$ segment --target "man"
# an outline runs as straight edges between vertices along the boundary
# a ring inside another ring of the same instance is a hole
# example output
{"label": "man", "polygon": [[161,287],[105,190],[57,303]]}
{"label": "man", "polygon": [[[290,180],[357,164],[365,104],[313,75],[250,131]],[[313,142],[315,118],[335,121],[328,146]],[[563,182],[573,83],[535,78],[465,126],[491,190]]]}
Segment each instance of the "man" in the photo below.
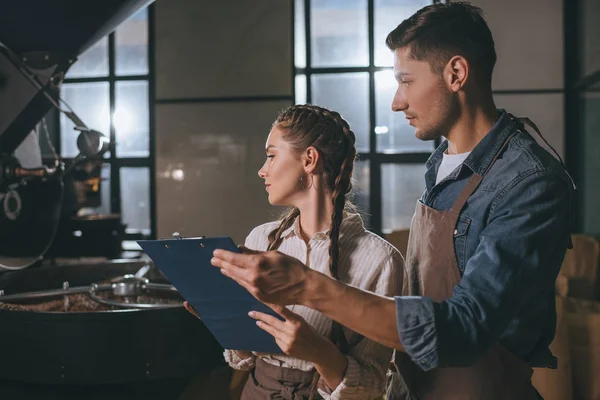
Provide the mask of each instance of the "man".
{"label": "man", "polygon": [[496,59],[492,35],[479,9],[467,3],[453,2],[425,7],[399,25],[387,38],[387,44],[394,53],[394,72],[399,85],[391,108],[404,112],[420,140],[433,140],[442,136],[446,139],[427,161],[426,189],[417,205],[410,231],[403,296],[387,298],[358,290],[308,268],[298,261],[275,252],[235,254],[217,250],[212,263],[262,301],[283,305],[300,304],[319,310],[334,320],[371,339],[397,349],[396,366],[412,395],[420,399],[535,399],[539,396],[531,384],[532,367],[556,367],[556,361],[548,347],[553,339],[555,328],[554,284],[570,240],[570,214],[574,187],[562,164],[536,142],[525,129],[521,120],[495,107],[491,87],[492,72]]}

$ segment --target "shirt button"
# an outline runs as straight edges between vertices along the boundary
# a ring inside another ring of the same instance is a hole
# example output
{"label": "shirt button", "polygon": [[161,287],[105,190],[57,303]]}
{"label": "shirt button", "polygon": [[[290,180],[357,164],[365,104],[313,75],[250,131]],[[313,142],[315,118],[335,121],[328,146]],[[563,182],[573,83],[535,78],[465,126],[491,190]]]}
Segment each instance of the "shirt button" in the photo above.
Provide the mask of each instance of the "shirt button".
{"label": "shirt button", "polygon": [[458,234],[458,230],[456,228],[454,231],[454,235],[457,235]]}

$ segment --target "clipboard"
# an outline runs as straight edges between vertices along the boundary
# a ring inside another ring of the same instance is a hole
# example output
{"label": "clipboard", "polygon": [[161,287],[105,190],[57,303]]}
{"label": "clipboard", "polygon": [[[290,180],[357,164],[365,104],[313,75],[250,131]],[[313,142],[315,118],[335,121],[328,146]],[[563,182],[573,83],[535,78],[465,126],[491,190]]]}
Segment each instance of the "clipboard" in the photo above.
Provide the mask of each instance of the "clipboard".
{"label": "clipboard", "polygon": [[233,280],[223,275],[218,268],[212,266],[210,261],[216,248],[236,252],[241,252],[230,237],[196,237],[153,240],[142,240],[136,241],[177,290],[194,308],[199,317],[224,349],[282,354],[282,352],[272,336],[258,327],[255,320],[248,315],[249,311],[254,310],[269,314],[281,319],[281,317],[270,308],[252,296],[248,291]]}

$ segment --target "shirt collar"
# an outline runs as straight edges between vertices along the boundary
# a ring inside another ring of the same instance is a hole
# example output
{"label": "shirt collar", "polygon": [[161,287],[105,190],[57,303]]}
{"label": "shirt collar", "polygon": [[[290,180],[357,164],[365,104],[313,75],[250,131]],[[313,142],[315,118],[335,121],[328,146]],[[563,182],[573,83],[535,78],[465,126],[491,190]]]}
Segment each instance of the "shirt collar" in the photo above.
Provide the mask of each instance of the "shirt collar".
{"label": "shirt collar", "polygon": [[[515,122],[511,114],[502,109],[498,109],[499,116],[496,122],[491,129],[476,146],[465,160],[463,164],[469,168],[475,173],[482,175],[487,169],[493,158],[500,149],[504,141],[508,136],[514,130]],[[433,166],[440,163],[443,157],[443,153],[447,150],[448,146],[447,140],[444,140],[435,150],[426,163],[427,170]]]}
{"label": "shirt collar", "polygon": [[[340,232],[339,236],[340,240],[343,238],[349,238],[365,231],[363,220],[359,214],[355,213],[346,213],[344,218],[340,227]],[[300,237],[299,232],[299,217],[296,217],[293,224],[288,228],[282,232],[281,237],[286,238],[293,235],[293,236]],[[313,238],[319,240],[329,240],[329,230],[314,233]]]}

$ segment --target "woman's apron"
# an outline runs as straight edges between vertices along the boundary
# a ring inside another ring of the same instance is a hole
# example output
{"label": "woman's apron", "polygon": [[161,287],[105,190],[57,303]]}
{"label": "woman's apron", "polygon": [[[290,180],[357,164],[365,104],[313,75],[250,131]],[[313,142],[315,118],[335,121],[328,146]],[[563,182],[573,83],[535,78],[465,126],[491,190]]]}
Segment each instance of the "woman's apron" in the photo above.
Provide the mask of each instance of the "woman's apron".
{"label": "woman's apron", "polygon": [[[315,372],[314,371],[304,371],[272,365],[257,357],[255,367],[250,375],[242,393],[241,400],[307,400],[310,395],[311,385]],[[314,400],[323,399],[315,389],[313,396]]]}

